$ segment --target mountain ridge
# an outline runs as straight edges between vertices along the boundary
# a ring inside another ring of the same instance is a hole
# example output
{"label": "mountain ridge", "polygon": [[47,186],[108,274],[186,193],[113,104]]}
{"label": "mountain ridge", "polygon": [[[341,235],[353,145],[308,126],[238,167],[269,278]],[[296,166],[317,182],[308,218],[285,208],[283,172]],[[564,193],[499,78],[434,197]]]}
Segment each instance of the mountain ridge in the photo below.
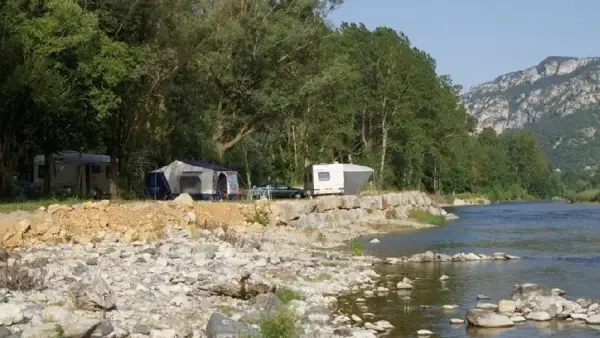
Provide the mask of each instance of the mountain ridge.
{"label": "mountain ridge", "polygon": [[565,56],[549,56],[536,65],[498,76],[494,80],[473,86],[462,96],[467,110],[478,119],[477,131],[491,126],[498,134],[510,130],[529,129],[535,133],[553,166],[557,168],[579,169],[596,165],[600,160],[600,152],[594,149],[600,147],[600,135],[596,135],[600,125],[600,57],[587,57],[581,58]]}

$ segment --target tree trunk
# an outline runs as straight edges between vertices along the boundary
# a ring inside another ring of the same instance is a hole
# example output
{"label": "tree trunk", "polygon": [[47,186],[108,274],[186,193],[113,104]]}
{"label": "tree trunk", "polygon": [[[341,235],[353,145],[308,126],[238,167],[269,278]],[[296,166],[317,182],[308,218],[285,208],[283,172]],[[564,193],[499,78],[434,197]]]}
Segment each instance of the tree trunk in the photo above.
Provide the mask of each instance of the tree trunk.
{"label": "tree trunk", "polygon": [[300,172],[298,162],[298,146],[296,138],[295,128],[293,124],[291,128],[292,130],[292,139],[293,147],[294,155],[293,153],[294,169],[294,174],[295,176]]}
{"label": "tree trunk", "polygon": [[4,158],[3,144],[0,141],[0,197],[4,196],[4,193],[5,195],[7,189],[6,184],[7,180],[6,179],[7,173]]}
{"label": "tree trunk", "polygon": [[380,180],[380,188],[383,188],[384,178],[384,173],[386,157],[387,145],[387,140],[388,132],[387,127],[385,123],[385,118],[382,123],[382,148],[381,152],[379,180]]}
{"label": "tree trunk", "polygon": [[382,114],[381,121],[381,125],[382,139],[380,164],[379,181],[380,188],[383,188],[384,178],[384,173],[386,157],[387,145],[388,128],[387,115],[387,97],[384,96],[382,103],[382,107],[381,114]]}
{"label": "tree trunk", "polygon": [[53,198],[55,197],[55,189],[54,185],[55,181],[55,172],[54,163],[55,163],[54,159],[53,152],[45,152],[44,155],[46,168],[46,174],[44,178],[44,194],[50,197]]}
{"label": "tree trunk", "polygon": [[118,188],[117,184],[118,178],[117,152],[115,148],[111,148],[109,152],[110,158],[110,164],[109,187],[110,198],[118,198]]}

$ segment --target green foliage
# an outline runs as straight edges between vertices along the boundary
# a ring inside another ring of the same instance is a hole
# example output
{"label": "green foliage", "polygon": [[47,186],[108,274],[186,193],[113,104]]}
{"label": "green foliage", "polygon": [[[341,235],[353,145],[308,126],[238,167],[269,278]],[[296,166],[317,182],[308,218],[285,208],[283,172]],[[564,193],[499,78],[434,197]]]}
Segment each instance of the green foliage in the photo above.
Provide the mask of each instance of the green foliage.
{"label": "green foliage", "polygon": [[262,338],[295,338],[297,335],[297,324],[298,320],[297,316],[293,310],[283,307],[282,307],[273,313],[261,315],[259,326],[262,334]]}
{"label": "green foliage", "polygon": [[567,195],[567,198],[573,203],[596,202],[600,202],[600,189],[596,188],[592,189],[585,190],[577,193],[571,193]]}
{"label": "green foliage", "polygon": [[293,300],[302,300],[304,299],[304,295],[302,293],[297,290],[284,286],[280,287],[278,287],[276,291],[276,295],[285,305]]}
{"label": "green foliage", "polygon": [[67,336],[62,326],[57,324],[56,327],[56,328],[52,336],[52,338],[66,338]]}
{"label": "green foliage", "polygon": [[[477,192],[486,190],[511,191],[510,196],[523,195],[516,185],[530,195],[545,197],[555,193],[557,185],[534,136],[524,133],[498,136],[488,131],[477,137],[471,135],[475,122],[466,112],[460,98],[461,90],[448,76],[437,74],[435,59],[413,46],[405,35],[387,27],[368,29],[364,24],[344,23],[335,29],[327,23],[328,12],[342,1],[309,0],[288,2],[227,0],[215,2],[141,0],[132,5],[122,1],[49,0],[30,7],[26,1],[17,0],[0,7],[0,102],[0,176],[0,196],[24,195],[13,188],[14,177],[26,177],[32,156],[72,149],[105,153],[118,159],[118,170],[111,170],[114,194],[134,199],[140,194],[144,170],[153,169],[176,159],[195,159],[217,162],[239,170],[246,186],[270,180],[302,183],[305,164],[336,161],[364,164],[374,168],[373,184],[379,189],[418,189],[440,194]],[[253,222],[268,224],[265,216],[256,212]],[[151,163],[146,169],[134,164],[139,162]]]}
{"label": "green foliage", "polygon": [[318,242],[323,245],[327,243],[327,239],[325,235],[321,232],[320,231],[317,235],[317,242]]}
{"label": "green foliage", "polygon": [[350,247],[352,255],[357,256],[361,256],[365,254],[365,248],[364,244],[360,239],[356,238],[352,239],[350,243]]}
{"label": "green foliage", "polygon": [[435,215],[427,211],[423,210],[415,209],[411,209],[409,213],[408,217],[421,223],[427,224],[438,225],[443,225],[445,222],[445,218],[439,215]]}

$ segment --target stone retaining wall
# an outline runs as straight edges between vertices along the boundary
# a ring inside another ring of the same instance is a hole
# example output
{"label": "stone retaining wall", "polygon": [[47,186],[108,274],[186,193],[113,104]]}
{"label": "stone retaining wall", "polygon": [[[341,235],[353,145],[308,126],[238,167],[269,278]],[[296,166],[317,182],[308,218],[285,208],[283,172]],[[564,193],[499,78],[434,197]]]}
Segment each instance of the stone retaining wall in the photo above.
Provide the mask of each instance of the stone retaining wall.
{"label": "stone retaining wall", "polygon": [[274,202],[271,206],[271,210],[278,223],[293,225],[299,227],[308,227],[317,228],[342,226],[354,223],[384,223],[396,220],[406,220],[410,211],[414,209],[426,210],[434,214],[444,216],[448,219],[456,219],[455,215],[449,214],[444,210],[434,205],[433,201],[424,193],[415,191],[395,193],[373,196],[325,196],[307,200],[281,201]]}

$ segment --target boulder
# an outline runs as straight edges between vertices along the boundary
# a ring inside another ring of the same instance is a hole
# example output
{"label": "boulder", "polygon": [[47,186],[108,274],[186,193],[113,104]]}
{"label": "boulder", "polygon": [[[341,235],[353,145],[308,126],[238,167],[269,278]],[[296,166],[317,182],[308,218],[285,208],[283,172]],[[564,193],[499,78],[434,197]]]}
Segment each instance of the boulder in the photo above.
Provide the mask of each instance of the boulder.
{"label": "boulder", "polygon": [[523,316],[518,315],[510,317],[510,320],[514,322],[515,323],[521,323],[526,321],[526,317],[525,319]]}
{"label": "boulder", "polygon": [[471,325],[479,327],[490,328],[494,328],[511,327],[515,325],[513,321],[507,316],[495,313],[489,310],[475,309],[469,309],[466,314],[467,320]]}
{"label": "boulder", "polygon": [[336,209],[340,206],[340,200],[338,196],[325,196],[317,199],[317,202],[316,211],[320,213],[324,213],[324,212]]}
{"label": "boulder", "polygon": [[[535,298],[539,296],[553,296],[552,289],[547,286],[531,283],[525,283],[527,284],[516,285],[513,289],[512,295],[512,299],[516,302],[517,309],[521,309],[525,307]],[[496,254],[493,255],[496,256]]]}
{"label": "boulder", "polygon": [[548,321],[552,318],[548,312],[542,311],[534,311],[536,312],[532,312],[526,315],[525,318],[529,320],[540,321]]}
{"label": "boulder", "polygon": [[104,311],[113,309],[116,305],[116,298],[113,290],[108,285],[105,280],[101,277],[100,270],[98,270],[89,284],[77,281],[70,285],[68,289],[68,297],[74,307],[79,309],[91,311]]}
{"label": "boulder", "polygon": [[173,200],[174,204],[179,206],[192,207],[194,206],[194,201],[192,197],[187,193],[183,193],[179,195]]}
{"label": "boulder", "polygon": [[404,290],[412,289],[413,287],[413,286],[407,283],[403,282],[400,282],[396,284],[397,289]]}
{"label": "boulder", "polygon": [[22,323],[26,321],[25,314],[26,306],[22,304],[6,303],[0,303],[0,326],[9,326]]}
{"label": "boulder", "polygon": [[62,337],[60,328],[57,324],[49,323],[38,325],[31,327],[25,328],[20,336],[22,338],[49,338]]}
{"label": "boulder", "polygon": [[221,314],[215,312],[211,316],[206,328],[206,334],[208,338],[220,338],[247,337],[260,337],[260,332],[249,325],[235,321]]}
{"label": "boulder", "polygon": [[511,300],[500,300],[498,304],[498,312],[501,313],[512,313],[516,311],[516,302]]}
{"label": "boulder", "polygon": [[302,208],[303,210],[303,204],[296,202],[278,202],[280,203],[275,203],[271,205],[271,212],[285,223],[294,220],[298,219],[303,213]]}
{"label": "boulder", "polygon": [[596,314],[588,317],[584,319],[587,324],[592,325],[600,325],[600,314]]}
{"label": "boulder", "polygon": [[483,259],[478,255],[473,253],[469,253],[464,256],[464,257],[466,261],[479,261]]}

